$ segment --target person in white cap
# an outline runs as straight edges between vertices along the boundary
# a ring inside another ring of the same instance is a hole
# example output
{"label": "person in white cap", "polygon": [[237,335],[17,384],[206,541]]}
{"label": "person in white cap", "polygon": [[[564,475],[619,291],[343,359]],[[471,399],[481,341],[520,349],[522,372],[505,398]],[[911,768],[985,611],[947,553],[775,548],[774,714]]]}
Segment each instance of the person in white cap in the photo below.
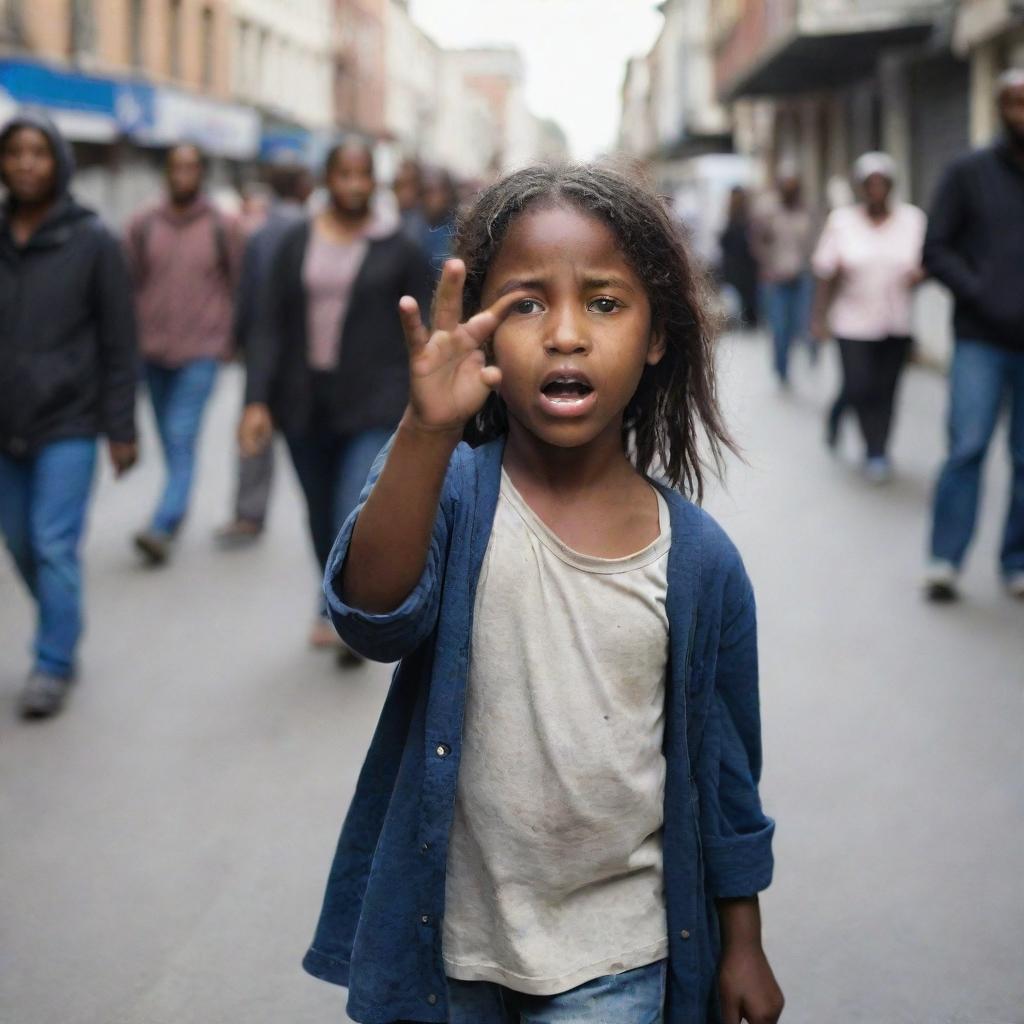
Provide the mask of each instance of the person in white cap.
{"label": "person in white cap", "polygon": [[888,446],[899,379],[911,347],[911,301],[913,288],[923,279],[922,252],[927,216],[914,205],[892,200],[896,174],[894,161],[886,153],[872,152],[860,156],[852,171],[863,201],[851,206],[837,208],[830,214],[811,262],[817,281],[811,331],[817,339],[837,338],[842,364],[842,388],[828,415],[826,439],[830,447],[836,447],[842,412],[849,407],[856,413],[866,448],[865,473],[870,482],[881,483],[890,478]]}

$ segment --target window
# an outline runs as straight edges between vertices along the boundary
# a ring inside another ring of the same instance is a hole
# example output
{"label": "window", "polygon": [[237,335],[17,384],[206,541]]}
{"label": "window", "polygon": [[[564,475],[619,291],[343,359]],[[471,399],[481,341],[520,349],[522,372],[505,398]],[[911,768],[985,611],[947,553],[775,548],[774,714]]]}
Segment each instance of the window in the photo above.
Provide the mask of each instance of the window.
{"label": "window", "polygon": [[177,79],[181,78],[181,43],[182,21],[182,0],[169,0],[167,41],[168,45],[168,70],[170,77]]}
{"label": "window", "polygon": [[204,90],[208,90],[212,87],[214,79],[214,72],[215,32],[216,28],[214,12],[211,7],[207,6],[202,9],[200,38],[201,54],[201,85]]}
{"label": "window", "polygon": [[137,69],[142,67],[144,62],[143,24],[145,0],[129,0],[128,14],[129,20],[128,29],[129,51],[129,62],[132,67]]}
{"label": "window", "polygon": [[74,60],[90,57],[95,54],[95,21],[92,0],[71,0],[69,11],[69,56]]}

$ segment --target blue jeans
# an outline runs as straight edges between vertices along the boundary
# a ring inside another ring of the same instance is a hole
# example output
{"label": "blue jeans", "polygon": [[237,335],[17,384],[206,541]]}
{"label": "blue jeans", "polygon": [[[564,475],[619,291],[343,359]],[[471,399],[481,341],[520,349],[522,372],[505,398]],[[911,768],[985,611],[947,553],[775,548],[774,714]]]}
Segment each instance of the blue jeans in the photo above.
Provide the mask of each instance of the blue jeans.
{"label": "blue jeans", "polygon": [[948,427],[949,453],[936,485],[931,546],[932,557],[960,566],[973,536],[979,500],[982,465],[1004,404],[1010,405],[1009,444],[1012,467],[1011,491],[1000,556],[1003,573],[1024,571],[1024,352],[1009,351],[981,342],[958,339],[951,370]]}
{"label": "blue jeans", "polygon": [[194,474],[197,445],[203,413],[214,386],[217,370],[216,359],[200,359],[175,368],[169,368],[150,363],[145,364],[145,374],[166,464],[167,478],[164,490],[150,524],[153,531],[173,535],[186,515]]}
{"label": "blue jeans", "polygon": [[96,461],[96,441],[92,438],[61,440],[46,445],[33,457],[16,459],[0,454],[0,527],[19,573],[38,605],[38,622],[34,648],[36,670],[67,678],[73,673],[75,650],[82,631],[82,577],[79,553]]}
{"label": "blue jeans", "polygon": [[561,994],[550,996],[525,995],[489,982],[448,981],[449,1024],[662,1024],[667,961],[663,960],[622,974],[604,976]]}
{"label": "blue jeans", "polygon": [[811,281],[809,275],[804,274],[790,281],[767,283],[765,292],[767,315],[772,336],[774,369],[779,379],[784,382],[788,379],[789,353],[793,342],[806,335],[810,315]]}
{"label": "blue jeans", "polygon": [[316,558],[323,573],[335,539],[348,516],[355,507],[374,461],[393,432],[390,428],[374,428],[347,436],[340,436],[324,432],[287,436],[286,440],[307,505],[309,526]]}

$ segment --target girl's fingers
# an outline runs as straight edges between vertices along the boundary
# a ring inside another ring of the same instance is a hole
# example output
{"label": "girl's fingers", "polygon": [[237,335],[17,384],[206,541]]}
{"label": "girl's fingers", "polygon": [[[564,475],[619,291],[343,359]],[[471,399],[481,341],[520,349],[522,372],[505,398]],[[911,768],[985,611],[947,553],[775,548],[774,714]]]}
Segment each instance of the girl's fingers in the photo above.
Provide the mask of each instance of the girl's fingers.
{"label": "girl's fingers", "polygon": [[403,296],[399,302],[399,312],[403,330],[408,348],[413,352],[423,347],[429,339],[428,331],[422,322],[418,305],[416,299],[410,296]]}
{"label": "girl's fingers", "polygon": [[491,365],[481,368],[481,379],[484,384],[492,390],[496,390],[500,386],[502,374],[500,369],[496,366]]}
{"label": "girl's fingers", "polygon": [[464,263],[460,260],[445,261],[440,282],[435,293],[434,306],[433,325],[436,330],[453,331],[458,327],[462,313],[463,291],[466,272]]}
{"label": "girl's fingers", "polygon": [[463,325],[464,329],[478,346],[487,341],[522,298],[522,293],[515,292],[502,297],[485,310],[481,311],[471,318]]}

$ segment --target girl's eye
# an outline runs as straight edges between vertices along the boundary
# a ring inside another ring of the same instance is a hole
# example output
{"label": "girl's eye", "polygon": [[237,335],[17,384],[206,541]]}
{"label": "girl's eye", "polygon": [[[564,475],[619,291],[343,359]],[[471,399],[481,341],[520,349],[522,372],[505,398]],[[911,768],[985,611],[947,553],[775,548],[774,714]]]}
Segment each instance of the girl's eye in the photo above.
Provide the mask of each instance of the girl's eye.
{"label": "girl's eye", "polygon": [[600,313],[612,313],[622,305],[618,300],[607,297],[602,297],[593,300],[590,304],[590,308],[595,310]]}
{"label": "girl's eye", "polygon": [[540,311],[540,303],[534,299],[522,299],[513,305],[513,311],[518,314],[527,315]]}

